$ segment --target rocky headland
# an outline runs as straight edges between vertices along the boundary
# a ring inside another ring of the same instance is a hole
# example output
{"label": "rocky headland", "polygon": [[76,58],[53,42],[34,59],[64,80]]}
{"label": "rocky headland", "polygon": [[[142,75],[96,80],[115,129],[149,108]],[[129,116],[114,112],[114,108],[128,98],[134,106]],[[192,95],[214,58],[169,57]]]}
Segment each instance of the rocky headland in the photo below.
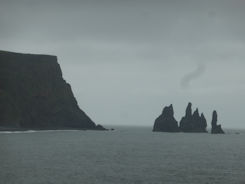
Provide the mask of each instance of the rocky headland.
{"label": "rocky headland", "polygon": [[106,130],[102,125],[97,125],[80,109],[74,96],[71,87],[63,78],[61,69],[56,56],[44,55],[24,54],[2,51],[0,51],[0,130],[30,130],[28,129],[36,130],[61,129]]}

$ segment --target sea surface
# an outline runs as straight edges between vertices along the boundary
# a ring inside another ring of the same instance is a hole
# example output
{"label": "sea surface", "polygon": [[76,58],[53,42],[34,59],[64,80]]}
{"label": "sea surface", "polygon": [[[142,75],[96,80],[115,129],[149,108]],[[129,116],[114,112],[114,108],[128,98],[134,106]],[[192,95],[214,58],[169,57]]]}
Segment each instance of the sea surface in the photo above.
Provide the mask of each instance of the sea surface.
{"label": "sea surface", "polygon": [[236,131],[229,131],[224,135],[214,135],[202,133],[152,133],[150,127],[116,127],[116,131],[40,131],[18,132],[14,133],[8,132],[4,132],[0,133],[0,183],[3,184],[245,184],[245,131],[237,131],[241,133],[236,135]]}

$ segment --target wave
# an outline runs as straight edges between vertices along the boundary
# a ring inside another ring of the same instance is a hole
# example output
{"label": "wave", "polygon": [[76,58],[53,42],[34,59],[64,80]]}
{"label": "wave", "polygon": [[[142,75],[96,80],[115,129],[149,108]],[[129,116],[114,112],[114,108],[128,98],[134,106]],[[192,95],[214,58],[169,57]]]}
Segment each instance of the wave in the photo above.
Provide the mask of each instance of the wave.
{"label": "wave", "polygon": [[24,130],[22,131],[0,131],[0,134],[17,134],[22,133],[20,134],[27,133],[35,133],[40,132],[38,133],[43,132],[50,132],[65,131],[81,131],[79,130]]}

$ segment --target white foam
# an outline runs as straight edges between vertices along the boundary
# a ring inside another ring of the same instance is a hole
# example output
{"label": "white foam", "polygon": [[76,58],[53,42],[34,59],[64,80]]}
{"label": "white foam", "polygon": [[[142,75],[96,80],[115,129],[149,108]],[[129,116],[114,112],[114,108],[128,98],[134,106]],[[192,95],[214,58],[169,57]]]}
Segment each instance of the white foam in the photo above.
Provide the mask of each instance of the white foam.
{"label": "white foam", "polygon": [[26,133],[30,133],[45,132],[55,132],[60,131],[58,132],[67,131],[80,131],[78,130],[25,130],[23,131],[0,131],[0,134],[11,134]]}

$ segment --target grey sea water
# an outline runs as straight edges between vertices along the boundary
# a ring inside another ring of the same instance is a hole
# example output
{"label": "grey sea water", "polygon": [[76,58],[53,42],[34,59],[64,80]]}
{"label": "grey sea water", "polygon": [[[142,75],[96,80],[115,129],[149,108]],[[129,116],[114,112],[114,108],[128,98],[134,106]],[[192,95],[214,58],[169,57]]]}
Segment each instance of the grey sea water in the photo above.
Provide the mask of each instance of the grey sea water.
{"label": "grey sea water", "polygon": [[0,133],[0,183],[3,184],[198,184],[245,184],[245,133],[240,131],[240,134],[236,134],[232,131],[228,131],[227,135],[216,135],[197,133],[155,133],[151,132],[151,128],[135,127],[119,127],[114,131],[44,131],[24,133]]}

